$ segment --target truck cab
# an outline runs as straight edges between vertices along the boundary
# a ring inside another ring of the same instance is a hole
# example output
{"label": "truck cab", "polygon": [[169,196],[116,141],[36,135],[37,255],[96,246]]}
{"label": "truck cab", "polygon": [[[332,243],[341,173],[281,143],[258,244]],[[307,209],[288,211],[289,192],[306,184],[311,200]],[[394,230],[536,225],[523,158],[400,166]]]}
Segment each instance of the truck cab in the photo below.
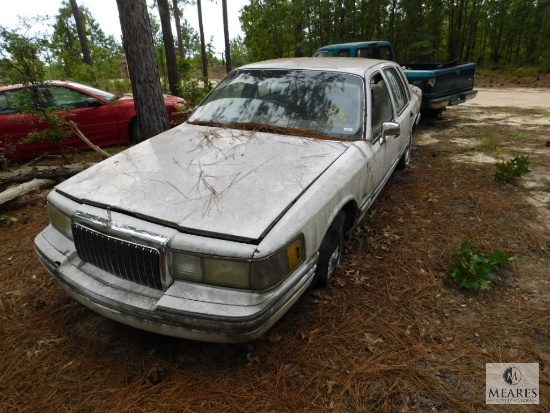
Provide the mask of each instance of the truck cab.
{"label": "truck cab", "polygon": [[395,61],[395,55],[391,43],[387,41],[368,41],[364,42],[355,42],[330,45],[322,47],[315,53],[314,57],[359,57],[375,59]]}
{"label": "truck cab", "polygon": [[[450,62],[436,63],[400,63],[410,84],[419,87],[422,91],[422,101],[421,110],[423,115],[436,116],[443,112],[447,106],[453,106],[474,98],[477,94],[477,90],[474,90],[476,63],[463,63],[455,60]],[[317,57],[358,57],[375,59],[397,61],[390,41],[361,41],[323,46],[313,55]]]}

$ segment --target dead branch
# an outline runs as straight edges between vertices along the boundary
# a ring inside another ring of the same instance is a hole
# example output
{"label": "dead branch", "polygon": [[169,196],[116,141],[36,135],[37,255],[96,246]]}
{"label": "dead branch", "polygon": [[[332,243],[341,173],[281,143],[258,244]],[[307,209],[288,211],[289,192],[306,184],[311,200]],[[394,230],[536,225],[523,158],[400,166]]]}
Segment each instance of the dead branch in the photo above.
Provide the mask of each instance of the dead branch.
{"label": "dead branch", "polygon": [[1,193],[0,194],[0,205],[42,187],[55,184],[55,181],[50,179],[33,179],[32,181],[10,188]]}
{"label": "dead branch", "polygon": [[1,206],[2,210],[15,210],[23,207],[29,205],[35,205],[39,204],[46,205],[47,196],[52,189],[48,188],[47,189],[37,190],[7,202]]}
{"label": "dead branch", "polygon": [[95,163],[80,163],[76,164],[51,166],[28,166],[19,168],[13,171],[0,173],[0,187],[16,183],[26,182],[34,178],[43,179],[53,179],[66,178],[74,175],[86,169]]}
{"label": "dead branch", "polygon": [[111,156],[111,155],[94,144],[81,132],[77,125],[74,121],[69,121],[69,123],[71,127],[80,139],[84,141],[89,147],[98,153],[105,159]]}

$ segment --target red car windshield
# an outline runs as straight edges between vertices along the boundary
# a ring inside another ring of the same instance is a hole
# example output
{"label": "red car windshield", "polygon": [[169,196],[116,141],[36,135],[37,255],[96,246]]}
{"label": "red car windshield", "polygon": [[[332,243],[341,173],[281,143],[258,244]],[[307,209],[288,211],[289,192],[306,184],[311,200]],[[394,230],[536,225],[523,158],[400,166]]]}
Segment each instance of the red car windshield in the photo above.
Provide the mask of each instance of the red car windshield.
{"label": "red car windshield", "polygon": [[105,91],[98,89],[85,85],[74,82],[70,82],[69,85],[82,90],[89,93],[100,97],[107,100],[113,100],[117,97],[115,95]]}

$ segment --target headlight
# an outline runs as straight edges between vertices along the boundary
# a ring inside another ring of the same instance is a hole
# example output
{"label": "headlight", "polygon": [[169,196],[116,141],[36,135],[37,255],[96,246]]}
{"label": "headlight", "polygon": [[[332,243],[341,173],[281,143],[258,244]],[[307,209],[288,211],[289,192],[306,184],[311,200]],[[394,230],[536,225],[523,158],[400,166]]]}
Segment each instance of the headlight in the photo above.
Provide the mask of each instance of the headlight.
{"label": "headlight", "polygon": [[269,257],[262,260],[241,261],[207,257],[201,257],[178,251],[172,251],[171,258],[171,270],[173,278],[208,284],[241,289],[263,290],[273,287],[294,271],[305,260],[305,255],[303,238],[301,236],[288,245]]}
{"label": "headlight", "polygon": [[51,223],[54,227],[64,235],[70,239],[73,239],[71,226],[72,224],[70,216],[64,213],[50,203],[48,203],[48,211]]}
{"label": "headlight", "polygon": [[229,287],[250,289],[250,262],[231,261],[212,259],[203,259],[203,283]]}
{"label": "headlight", "polygon": [[215,258],[201,257],[182,252],[172,251],[171,258],[171,270],[172,276],[176,279],[181,279],[195,282],[215,285],[235,288],[250,289],[250,271],[251,263],[246,261],[235,261]]}

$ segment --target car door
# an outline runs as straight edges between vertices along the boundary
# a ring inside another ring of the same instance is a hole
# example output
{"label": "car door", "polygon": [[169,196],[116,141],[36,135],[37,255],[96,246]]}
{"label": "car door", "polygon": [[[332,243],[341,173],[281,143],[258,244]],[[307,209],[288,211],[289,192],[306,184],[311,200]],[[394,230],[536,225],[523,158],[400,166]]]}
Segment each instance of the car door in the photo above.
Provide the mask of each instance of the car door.
{"label": "car door", "polygon": [[[110,102],[106,102],[102,99],[65,86],[57,85],[47,86],[47,89],[55,101],[55,105],[60,108],[60,114],[65,111],[70,111],[70,116],[66,118],[75,122],[78,126],[81,132],[94,144],[101,146],[120,142],[119,138],[120,132],[116,114]],[[79,148],[85,147],[82,141],[74,134],[66,140],[65,144],[72,147]]]}
{"label": "car door", "polygon": [[21,112],[20,103],[23,97],[22,93],[22,89],[5,90],[0,95],[0,154],[12,160],[17,160],[17,144],[28,132],[28,126],[25,120],[25,115]]}
{"label": "car door", "polygon": [[414,111],[411,106],[409,93],[397,71],[398,69],[392,66],[384,68],[382,71],[387,81],[388,90],[390,94],[391,98],[394,116],[393,120],[399,124],[401,131],[400,135],[388,138],[386,142],[386,155],[388,165],[395,165],[408,142],[412,128],[415,119],[414,115]]}
{"label": "car door", "polygon": [[367,160],[364,167],[363,196],[361,204],[361,210],[364,211],[368,208],[387,180],[389,168],[386,144],[387,140],[383,138],[383,123],[388,122],[393,120],[393,110],[391,100],[385,79],[379,71],[377,71],[370,75],[367,88],[367,110],[366,123],[367,137],[365,141],[358,142],[357,145],[361,150]]}
{"label": "car door", "polygon": [[0,93],[0,151],[9,159],[18,162],[38,157],[46,153],[52,153],[56,152],[54,144],[50,141],[41,139],[40,137],[30,137],[29,133],[42,131],[48,127],[36,114],[43,108],[50,106],[51,102],[45,99],[41,92],[40,88],[26,87],[7,90]]}

